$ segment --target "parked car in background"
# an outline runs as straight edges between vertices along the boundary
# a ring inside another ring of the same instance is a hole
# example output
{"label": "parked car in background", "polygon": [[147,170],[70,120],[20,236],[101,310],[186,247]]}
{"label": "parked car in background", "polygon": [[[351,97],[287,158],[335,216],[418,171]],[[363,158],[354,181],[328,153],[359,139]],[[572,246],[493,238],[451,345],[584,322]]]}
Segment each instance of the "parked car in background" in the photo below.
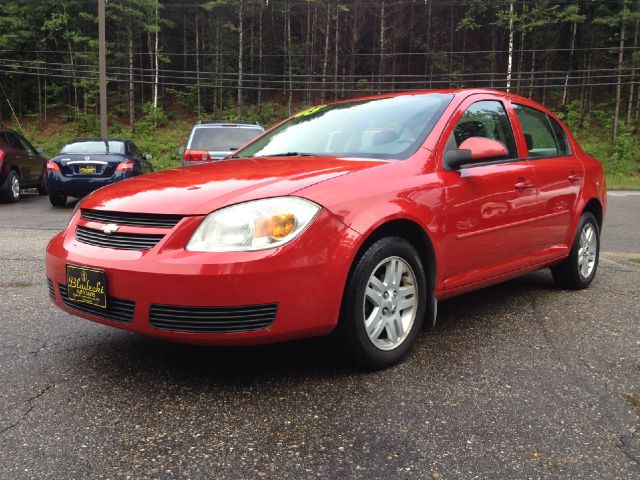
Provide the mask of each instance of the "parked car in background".
{"label": "parked car in background", "polygon": [[82,197],[106,185],[143,174],[153,172],[150,153],[143,155],[138,148],[132,141],[124,139],[117,139],[88,138],[74,140],[63,147],[60,153],[47,162],[47,187],[50,201],[53,206],[65,206],[69,196],[76,197]]}
{"label": "parked car in background", "polygon": [[201,121],[193,127],[187,142],[186,147],[182,152],[183,157],[182,162],[183,166],[209,162],[221,159],[243,146],[264,132],[264,128],[256,122]]}
{"label": "parked car in background", "polygon": [[40,195],[46,195],[46,167],[47,159],[40,148],[35,148],[19,133],[9,129],[0,129],[0,199],[10,202],[17,202],[20,198],[22,188],[37,188]]}
{"label": "parked car in background", "polygon": [[309,109],[285,121],[227,159],[197,168],[162,172],[103,189],[82,201],[66,230],[52,239],[46,253],[46,268],[52,299],[64,310],[87,319],[158,338],[211,345],[248,345],[337,333],[347,353],[365,368],[381,368],[399,361],[410,350],[424,322],[435,322],[438,301],[548,267],[560,288],[581,289],[588,287],[596,274],[606,203],[606,187],[602,164],[584,152],[569,131],[551,111],[524,97],[492,90],[464,89],[400,93],[356,99]]}

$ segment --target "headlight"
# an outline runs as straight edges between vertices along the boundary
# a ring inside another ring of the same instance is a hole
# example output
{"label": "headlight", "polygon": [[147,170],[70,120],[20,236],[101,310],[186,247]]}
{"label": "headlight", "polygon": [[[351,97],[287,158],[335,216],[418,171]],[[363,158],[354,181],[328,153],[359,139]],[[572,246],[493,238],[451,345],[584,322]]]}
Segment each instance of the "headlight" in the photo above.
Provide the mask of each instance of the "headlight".
{"label": "headlight", "polygon": [[223,208],[208,215],[195,232],[187,244],[186,250],[193,251],[219,252],[236,251],[252,251],[273,248],[283,245],[291,241],[303,231],[320,211],[321,207],[311,201],[296,197],[278,197],[247,202]]}

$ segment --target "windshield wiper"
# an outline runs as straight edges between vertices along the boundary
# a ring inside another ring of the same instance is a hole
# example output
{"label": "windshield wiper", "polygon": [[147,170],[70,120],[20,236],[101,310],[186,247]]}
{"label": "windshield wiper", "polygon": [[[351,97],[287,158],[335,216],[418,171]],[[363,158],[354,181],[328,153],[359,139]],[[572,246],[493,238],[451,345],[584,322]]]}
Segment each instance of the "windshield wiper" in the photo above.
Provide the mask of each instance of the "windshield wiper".
{"label": "windshield wiper", "polygon": [[262,155],[259,156],[268,157],[279,157],[300,156],[314,156],[316,155],[312,153],[298,152],[285,152],[283,153],[268,154]]}

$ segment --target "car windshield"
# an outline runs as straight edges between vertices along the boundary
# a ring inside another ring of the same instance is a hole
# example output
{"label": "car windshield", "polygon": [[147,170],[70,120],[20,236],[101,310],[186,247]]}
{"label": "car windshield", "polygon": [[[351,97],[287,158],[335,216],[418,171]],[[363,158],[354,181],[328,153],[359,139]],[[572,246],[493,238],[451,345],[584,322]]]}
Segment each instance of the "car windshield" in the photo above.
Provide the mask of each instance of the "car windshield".
{"label": "car windshield", "polygon": [[432,94],[404,95],[396,97],[371,99],[314,107],[300,113],[238,152],[233,157],[244,157],[303,154],[364,158],[405,159],[415,153],[432,129],[440,116],[453,97],[448,94]]}
{"label": "car windshield", "polygon": [[195,129],[191,141],[190,148],[195,150],[216,151],[230,152],[239,148],[262,133],[262,129],[256,128],[230,127],[223,127],[218,126],[214,127],[199,127]]}
{"label": "car windshield", "polygon": [[124,154],[125,150],[124,143],[120,141],[108,141],[108,152],[106,142],[98,140],[92,140],[90,141],[80,141],[67,144],[61,151],[61,153],[70,154],[105,154],[109,153],[116,154]]}

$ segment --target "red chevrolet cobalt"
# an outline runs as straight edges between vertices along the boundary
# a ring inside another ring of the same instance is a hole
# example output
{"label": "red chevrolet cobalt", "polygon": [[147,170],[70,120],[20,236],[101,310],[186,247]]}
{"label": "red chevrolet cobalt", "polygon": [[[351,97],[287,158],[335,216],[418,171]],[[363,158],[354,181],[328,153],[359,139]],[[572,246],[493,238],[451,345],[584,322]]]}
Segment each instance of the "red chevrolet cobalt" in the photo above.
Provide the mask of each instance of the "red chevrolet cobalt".
{"label": "red chevrolet cobalt", "polygon": [[147,175],[102,188],[81,201],[66,230],[53,238],[47,248],[46,268],[52,300],[65,311],[99,323],[169,340],[210,345],[249,345],[336,333],[356,362],[367,368],[381,368],[399,361],[409,351],[424,321],[435,322],[437,301],[550,266],[558,286],[571,289],[587,288],[596,273],[607,191],[600,162],[587,155],[553,113],[526,98],[488,90],[414,92],[364,98],[311,108],[279,124],[224,161]]}

